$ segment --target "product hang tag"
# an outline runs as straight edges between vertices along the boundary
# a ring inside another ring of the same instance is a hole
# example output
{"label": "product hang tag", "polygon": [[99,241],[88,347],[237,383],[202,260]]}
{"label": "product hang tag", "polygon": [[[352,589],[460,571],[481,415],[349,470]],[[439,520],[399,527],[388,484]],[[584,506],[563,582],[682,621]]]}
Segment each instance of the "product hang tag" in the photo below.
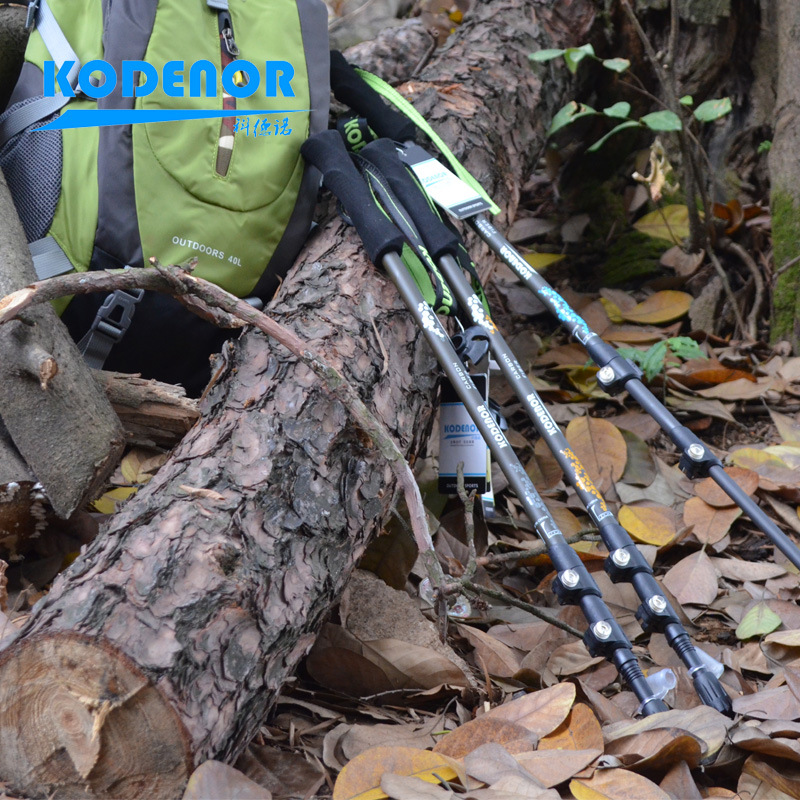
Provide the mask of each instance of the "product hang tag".
{"label": "product hang tag", "polygon": [[401,159],[409,165],[430,197],[450,214],[458,219],[469,217],[490,209],[490,205],[479,193],[418,145],[404,144],[400,152]]}
{"label": "product hang tag", "polygon": [[[438,490],[443,494],[457,494],[457,482],[458,464],[463,461],[464,482],[466,491],[476,490],[479,495],[487,491],[487,468],[489,457],[489,451],[478,429],[450,383],[444,381],[441,409],[439,468]],[[487,376],[480,374],[470,375],[480,394],[487,400],[488,390]]]}

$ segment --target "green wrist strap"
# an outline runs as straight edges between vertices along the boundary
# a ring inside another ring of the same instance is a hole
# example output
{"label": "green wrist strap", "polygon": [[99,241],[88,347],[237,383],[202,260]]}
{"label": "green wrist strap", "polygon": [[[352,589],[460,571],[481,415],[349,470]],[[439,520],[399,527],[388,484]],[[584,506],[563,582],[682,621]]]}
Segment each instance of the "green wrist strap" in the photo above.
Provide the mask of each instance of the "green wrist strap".
{"label": "green wrist strap", "polygon": [[491,214],[498,214],[501,210],[491,199],[479,183],[458,160],[442,139],[435,132],[411,104],[390,85],[377,76],[365,70],[355,67],[356,72],[375,91],[395,106],[413,122],[418,128],[424,132],[437,147],[458,177],[476,191],[490,206]]}

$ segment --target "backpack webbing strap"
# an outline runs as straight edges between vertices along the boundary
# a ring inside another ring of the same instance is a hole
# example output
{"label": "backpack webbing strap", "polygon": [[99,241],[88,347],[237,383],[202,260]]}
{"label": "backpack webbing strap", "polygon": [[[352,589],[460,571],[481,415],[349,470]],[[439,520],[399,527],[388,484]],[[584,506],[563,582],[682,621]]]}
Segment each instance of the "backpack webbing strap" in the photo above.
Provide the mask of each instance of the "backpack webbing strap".
{"label": "backpack webbing strap", "polygon": [[[73,62],[67,76],[70,86],[75,87],[81,66],[80,61],[68,42],[48,5],[46,0],[33,0],[28,9],[28,22],[33,21],[54,61],[59,69],[67,61]],[[51,115],[63,107],[72,97],[61,95],[50,97],[42,97],[32,102],[5,112],[0,118],[0,146],[34,123]]]}
{"label": "backpack webbing strap", "polygon": [[144,295],[144,290],[138,289],[129,291],[118,289],[108,295],[98,311],[89,331],[78,343],[78,347],[87,365],[91,368],[102,369],[114,345],[124,336],[132,321],[136,305]]}
{"label": "backpack webbing strap", "polygon": [[458,160],[446,144],[436,133],[418,111],[398,92],[390,85],[374,74],[356,67],[355,71],[370,87],[404,113],[418,128],[424,132],[437,147],[458,177],[476,191],[490,206],[491,214],[498,214],[501,210],[492,200],[480,184]]}
{"label": "backpack webbing strap", "polygon": [[62,249],[53,237],[47,236],[29,243],[29,248],[33,261],[34,268],[38,280],[43,280],[70,272],[74,269],[72,264]]}

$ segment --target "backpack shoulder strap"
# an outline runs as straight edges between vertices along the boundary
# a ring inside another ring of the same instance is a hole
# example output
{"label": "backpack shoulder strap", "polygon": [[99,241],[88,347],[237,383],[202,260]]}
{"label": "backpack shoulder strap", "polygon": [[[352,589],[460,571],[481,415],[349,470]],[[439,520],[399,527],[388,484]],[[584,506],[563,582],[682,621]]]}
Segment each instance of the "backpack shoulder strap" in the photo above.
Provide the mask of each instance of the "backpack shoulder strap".
{"label": "backpack shoulder strap", "polygon": [[[28,9],[27,28],[34,24],[58,69],[66,62],[73,62],[66,79],[73,88],[76,84],[81,66],[79,59],[71,47],[47,3],[47,0],[33,0]],[[51,97],[42,97],[24,105],[11,109],[0,116],[0,147],[17,134],[36,122],[49,116],[63,107],[72,98],[62,95]]]}

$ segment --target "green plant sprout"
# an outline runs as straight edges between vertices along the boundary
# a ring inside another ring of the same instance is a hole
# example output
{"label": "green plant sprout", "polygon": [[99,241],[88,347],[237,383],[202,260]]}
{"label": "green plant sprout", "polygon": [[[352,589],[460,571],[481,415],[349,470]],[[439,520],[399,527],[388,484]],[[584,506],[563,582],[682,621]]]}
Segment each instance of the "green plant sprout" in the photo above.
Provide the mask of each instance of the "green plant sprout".
{"label": "green plant sprout", "polygon": [[[568,125],[579,119],[591,116],[602,116],[617,121],[622,121],[588,148],[588,152],[597,152],[609,138],[626,129],[643,128],[657,133],[683,131],[683,122],[678,114],[668,109],[651,112],[637,119],[630,118],[631,105],[627,102],[621,101],[599,111],[587,105],[572,100],[556,113],[547,132],[548,139]],[[630,61],[624,58],[604,59],[597,57],[591,44],[586,44],[579,47],[563,49],[545,49],[529,54],[530,61],[542,63],[563,57],[568,69],[575,75],[580,63],[587,58],[598,62],[607,69],[620,74],[626,72],[630,66]],[[729,97],[704,101],[691,112],[699,122],[707,123],[718,119],[732,112],[732,105]],[[685,107],[692,107],[694,103],[692,96],[685,95],[678,101]]]}
{"label": "green plant sprout", "polygon": [[707,359],[708,357],[694,340],[687,336],[670,337],[655,344],[645,351],[634,348],[618,348],[618,353],[637,364],[642,370],[647,381],[650,382],[668,367],[680,365],[681,360],[685,361],[696,358]]}

